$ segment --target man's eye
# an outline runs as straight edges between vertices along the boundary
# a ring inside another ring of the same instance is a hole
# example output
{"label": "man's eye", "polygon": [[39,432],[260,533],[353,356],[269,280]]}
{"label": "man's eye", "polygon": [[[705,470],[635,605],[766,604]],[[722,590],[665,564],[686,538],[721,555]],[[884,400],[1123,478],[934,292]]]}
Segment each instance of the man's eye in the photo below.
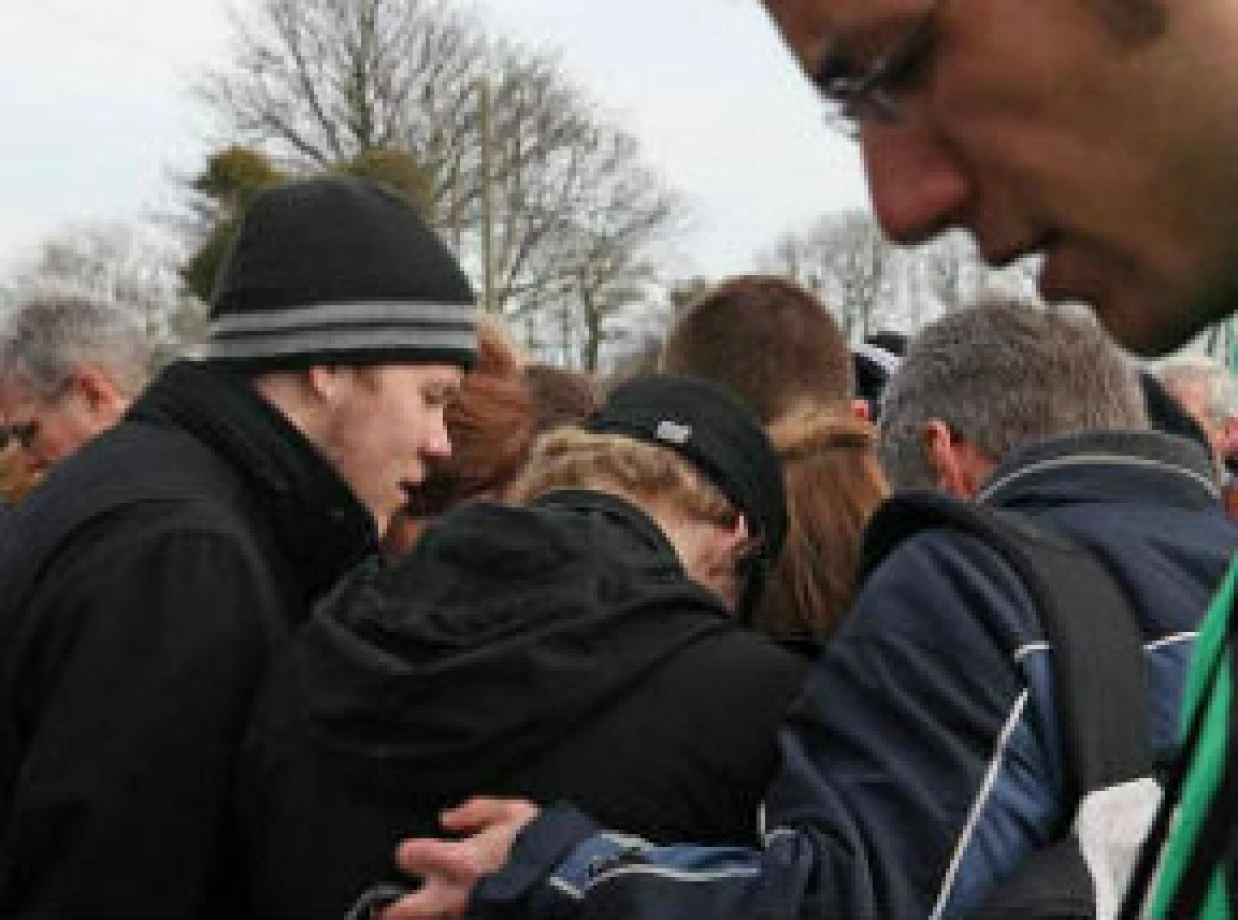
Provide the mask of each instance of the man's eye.
{"label": "man's eye", "polygon": [[935,45],[935,33],[927,20],[911,34],[902,45],[891,52],[888,57],[876,66],[873,81],[882,91],[895,95],[913,90],[922,85],[929,73],[934,59]]}
{"label": "man's eye", "polygon": [[848,100],[861,78],[854,64],[845,56],[835,51],[824,56],[816,70],[810,74],[812,82],[822,97],[830,102],[844,102]]}
{"label": "man's eye", "polygon": [[454,390],[443,388],[435,388],[423,392],[423,397],[426,404],[431,407],[445,406],[454,398],[455,394]]}
{"label": "man's eye", "polygon": [[29,449],[39,431],[39,425],[36,420],[29,421],[0,427],[0,450],[5,450],[14,444],[23,449]]}
{"label": "man's eye", "polygon": [[931,61],[931,49],[927,44],[907,51],[893,58],[882,69],[880,77],[880,86],[885,91],[894,94],[910,91],[920,86],[928,74]]}

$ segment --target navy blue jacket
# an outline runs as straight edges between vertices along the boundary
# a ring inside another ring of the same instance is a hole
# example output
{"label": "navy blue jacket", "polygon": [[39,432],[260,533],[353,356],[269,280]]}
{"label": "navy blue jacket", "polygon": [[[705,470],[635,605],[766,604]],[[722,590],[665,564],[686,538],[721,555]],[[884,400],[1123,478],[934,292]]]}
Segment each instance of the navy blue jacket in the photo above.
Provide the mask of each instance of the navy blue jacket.
{"label": "navy blue jacket", "polygon": [[[1002,879],[1059,831],[1071,803],[1062,802],[1059,746],[1048,645],[1027,592],[1001,557],[974,537],[953,531],[924,531],[897,548],[866,582],[838,638],[822,653],[780,735],[783,765],[764,802],[764,848],[652,847],[601,832],[571,807],[554,806],[520,836],[507,867],[479,884],[472,907],[480,915],[514,912],[541,917],[952,917],[976,908]],[[1036,444],[1001,463],[980,499],[1027,514],[1091,547],[1129,593],[1147,641],[1150,731],[1157,760],[1167,761],[1175,746],[1180,694],[1197,627],[1238,539],[1220,507],[1206,456],[1195,445],[1162,435],[1134,432],[1072,436]]]}

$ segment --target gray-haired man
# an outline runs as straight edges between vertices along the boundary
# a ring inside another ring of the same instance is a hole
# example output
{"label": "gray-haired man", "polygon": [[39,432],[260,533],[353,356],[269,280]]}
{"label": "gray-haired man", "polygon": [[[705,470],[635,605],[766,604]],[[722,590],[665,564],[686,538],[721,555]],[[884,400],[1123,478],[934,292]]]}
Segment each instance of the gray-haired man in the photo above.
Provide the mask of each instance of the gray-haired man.
{"label": "gray-haired man", "polygon": [[134,313],[118,302],[72,291],[47,289],[26,294],[0,316],[0,425],[5,442],[15,442],[32,472],[39,474],[115,423],[146,384],[154,354],[151,341]]}
{"label": "gray-haired man", "polygon": [[1197,421],[1212,448],[1216,468],[1223,479],[1228,479],[1226,460],[1231,440],[1238,424],[1238,409],[1233,378],[1228,368],[1215,358],[1199,355],[1183,355],[1165,361],[1157,366],[1156,375],[1169,394]]}

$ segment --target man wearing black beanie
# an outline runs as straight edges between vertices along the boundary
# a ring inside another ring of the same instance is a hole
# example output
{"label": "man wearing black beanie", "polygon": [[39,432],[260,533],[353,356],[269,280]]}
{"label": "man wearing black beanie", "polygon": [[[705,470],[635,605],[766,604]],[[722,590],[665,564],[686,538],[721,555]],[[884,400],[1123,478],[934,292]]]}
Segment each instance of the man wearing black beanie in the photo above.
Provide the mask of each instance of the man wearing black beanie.
{"label": "man wearing black beanie", "polygon": [[401,482],[419,482],[426,458],[449,452],[442,409],[474,357],[476,301],[455,260],[403,198],[378,183],[335,177],[296,182],[263,192],[252,203],[217,282],[204,361],[174,363],[158,377],[119,425],[55,469],[0,533],[0,913],[6,917],[60,916],[193,917],[234,914],[239,873],[228,861],[231,777],[253,693],[274,653],[321,593],[374,547],[377,532],[402,499]]}

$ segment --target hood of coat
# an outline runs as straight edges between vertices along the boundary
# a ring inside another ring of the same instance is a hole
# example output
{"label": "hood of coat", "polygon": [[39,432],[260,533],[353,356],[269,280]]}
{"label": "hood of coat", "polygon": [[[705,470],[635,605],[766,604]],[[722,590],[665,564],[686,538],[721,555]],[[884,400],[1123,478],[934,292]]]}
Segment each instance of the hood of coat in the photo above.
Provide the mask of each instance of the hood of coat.
{"label": "hood of coat", "polygon": [[393,563],[375,562],[356,572],[322,602],[275,676],[282,709],[297,713],[298,730],[308,731],[318,753],[366,764],[367,781],[381,782],[375,771],[389,770],[392,782],[413,783],[430,799],[486,788],[495,777],[506,776],[620,698],[645,675],[699,639],[739,627],[718,599],[689,580],[659,528],[640,510],[615,497],[575,490],[553,493],[528,508],[479,503],[453,512],[428,531],[411,555]]}

